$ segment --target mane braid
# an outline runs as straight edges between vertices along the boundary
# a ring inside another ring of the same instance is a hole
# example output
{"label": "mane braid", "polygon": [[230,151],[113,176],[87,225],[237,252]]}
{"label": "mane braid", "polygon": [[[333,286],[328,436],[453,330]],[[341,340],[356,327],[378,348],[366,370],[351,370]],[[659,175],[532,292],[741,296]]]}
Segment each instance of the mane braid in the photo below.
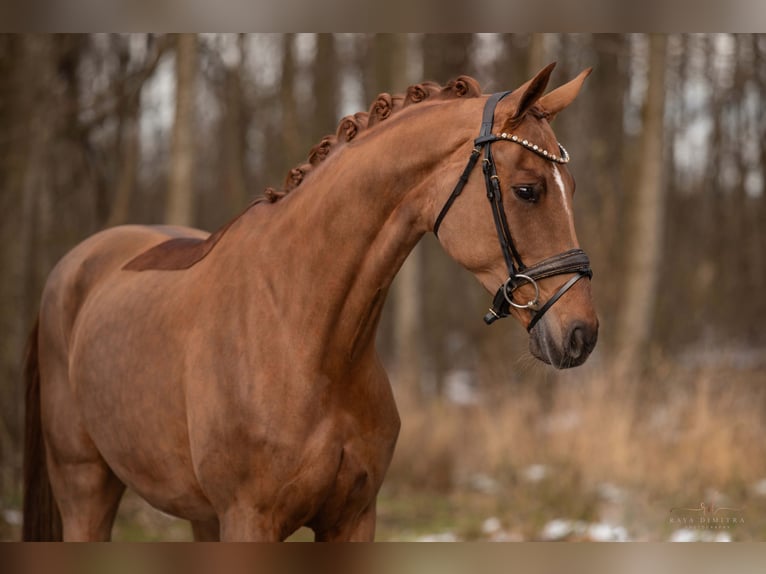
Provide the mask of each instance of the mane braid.
{"label": "mane braid", "polygon": [[270,187],[266,187],[263,198],[256,202],[266,201],[273,203],[284,197],[303,182],[307,174],[322,162],[338,147],[353,140],[360,133],[387,119],[393,114],[409,106],[427,100],[435,101],[467,97],[479,97],[482,92],[479,84],[474,78],[462,75],[441,86],[437,83],[429,81],[409,86],[404,94],[393,95],[386,93],[379,94],[367,112],[360,112],[344,117],[339,123],[335,134],[326,135],[320,142],[312,147],[308,156],[308,161],[289,171],[280,190]]}

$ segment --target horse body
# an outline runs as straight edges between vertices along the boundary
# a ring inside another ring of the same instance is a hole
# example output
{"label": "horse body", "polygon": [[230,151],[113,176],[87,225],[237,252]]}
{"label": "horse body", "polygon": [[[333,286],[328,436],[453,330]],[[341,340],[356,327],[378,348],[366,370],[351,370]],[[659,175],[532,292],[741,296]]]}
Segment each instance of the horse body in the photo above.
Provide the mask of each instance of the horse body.
{"label": "horse body", "polygon": [[[391,458],[400,424],[389,381],[375,350],[375,332],[387,291],[403,260],[432,224],[463,158],[470,150],[483,98],[423,104],[402,111],[329,156],[300,190],[274,204],[256,203],[230,225],[209,254],[184,271],[124,268],[136,257],[171,237],[206,237],[203,231],[171,227],[125,226],[101,232],[76,247],[54,268],[44,291],[39,319],[40,414],[51,486],[62,517],[64,539],[107,539],[125,485],[160,509],[193,522],[196,537],[232,540],[282,540],[303,524],[312,527],[320,540],[368,540],[374,537],[376,496]],[[447,231],[444,248],[488,286],[498,282],[497,253],[486,245],[487,225],[471,229],[477,247],[468,250]],[[520,150],[506,150],[524,166],[546,161],[520,155]],[[566,296],[576,302],[590,297],[588,286]],[[524,253],[538,259],[547,254],[528,243]],[[562,242],[570,245],[573,238],[564,231]],[[545,328],[553,330],[554,319],[544,320]]]}
{"label": "horse body", "polygon": [[[160,510],[191,520],[204,521],[222,518],[236,522],[237,537],[283,538],[308,521],[320,532],[332,532],[344,516],[320,513],[325,503],[357,518],[375,496],[393,450],[399,423],[388,380],[371,346],[373,327],[361,325],[357,346],[336,334],[333,346],[344,349],[344,361],[333,360],[336,354],[317,343],[329,338],[313,336],[334,326],[319,326],[321,316],[329,317],[330,300],[310,301],[311,310],[291,298],[301,291],[292,282],[311,288],[312,278],[297,276],[273,292],[288,295],[279,305],[267,299],[272,279],[256,271],[252,280],[216,270],[225,255],[221,252],[184,272],[150,271],[135,273],[120,270],[128,260],[157,241],[158,231],[143,228],[113,229],[72,251],[53,274],[43,299],[40,323],[43,413],[55,413],[45,432],[51,449],[59,454],[49,467],[54,486],[61,480],[59,505],[64,512],[71,495],[72,513],[87,493],[63,484],[76,466],[98,474],[99,481],[86,487],[100,492],[108,482],[126,484]],[[256,514],[261,499],[274,502],[267,516],[229,516],[243,507]],[[82,289],[82,304],[70,309],[53,298]],[[375,322],[380,304],[370,306],[367,320]],[[251,335],[256,325],[270,325],[258,338]],[[259,270],[257,252],[248,257],[252,270]],[[61,338],[56,331],[62,324],[70,327]]]}
{"label": "horse body", "polygon": [[[168,238],[200,232],[132,226],[103,231],[70,252],[54,270],[43,297],[41,316],[44,411],[68,409],[77,421],[83,443],[75,445],[71,459],[79,466],[85,450],[89,465],[104,464],[117,478],[161,510],[192,520],[231,519],[242,536],[282,538],[307,521],[321,533],[337,531],[337,524],[356,521],[374,498],[393,451],[399,422],[388,379],[374,351],[374,330],[392,276],[424,230],[413,226],[408,214],[420,211],[402,206],[393,192],[351,179],[352,191],[322,185],[340,198],[294,194],[278,210],[267,204],[255,205],[228,230],[211,255],[185,271],[127,271],[122,268],[139,253]],[[72,430],[61,428],[47,431],[52,448],[63,453]],[[267,516],[234,516],[243,506],[255,515],[260,500],[273,501]],[[302,217],[312,236],[294,235],[294,218]],[[327,251],[333,237],[348,237],[343,252]],[[64,337],[44,337],[60,324],[68,325]],[[66,306],[60,297],[79,291],[81,299]],[[244,535],[242,521],[259,530]],[[345,512],[321,512],[325,505]],[[372,293],[370,297],[353,297],[350,293]],[[317,286],[322,286],[322,299],[316,299]],[[55,485],[57,463],[51,469]]]}

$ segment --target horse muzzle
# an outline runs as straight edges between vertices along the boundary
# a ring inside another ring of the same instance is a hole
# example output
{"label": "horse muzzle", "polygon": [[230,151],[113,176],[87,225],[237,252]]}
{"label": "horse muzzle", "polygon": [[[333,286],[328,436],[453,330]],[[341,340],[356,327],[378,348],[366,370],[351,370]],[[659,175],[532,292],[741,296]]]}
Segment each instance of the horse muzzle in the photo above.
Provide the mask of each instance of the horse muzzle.
{"label": "horse muzzle", "polygon": [[578,319],[572,321],[557,329],[553,321],[541,321],[530,331],[529,346],[530,353],[536,358],[558,369],[563,369],[575,367],[584,363],[590,355],[597,343],[599,326],[597,319],[592,322]]}

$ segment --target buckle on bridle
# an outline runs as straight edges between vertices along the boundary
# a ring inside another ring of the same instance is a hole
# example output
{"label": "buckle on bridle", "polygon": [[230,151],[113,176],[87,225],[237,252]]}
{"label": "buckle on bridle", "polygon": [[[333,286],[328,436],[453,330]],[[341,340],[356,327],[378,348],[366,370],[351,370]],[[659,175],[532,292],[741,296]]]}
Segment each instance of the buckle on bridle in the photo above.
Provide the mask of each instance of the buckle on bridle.
{"label": "buckle on bridle", "polygon": [[[540,290],[537,282],[528,275],[520,274],[516,274],[512,277],[509,277],[501,288],[506,301],[512,306],[518,309],[536,309],[539,303]],[[516,303],[513,299],[513,292],[520,287],[523,282],[531,284],[535,290],[535,295],[533,299],[524,304]],[[517,282],[521,279],[522,283]]]}

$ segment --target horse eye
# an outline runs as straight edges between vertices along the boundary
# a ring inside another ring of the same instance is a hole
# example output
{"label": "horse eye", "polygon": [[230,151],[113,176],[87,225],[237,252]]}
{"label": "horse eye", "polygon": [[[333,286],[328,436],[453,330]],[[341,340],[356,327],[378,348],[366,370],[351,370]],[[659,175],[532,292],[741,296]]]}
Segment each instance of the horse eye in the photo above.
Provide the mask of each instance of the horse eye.
{"label": "horse eye", "polygon": [[521,199],[528,202],[535,202],[537,199],[537,195],[535,190],[533,186],[525,186],[514,186],[513,189],[516,195]]}

